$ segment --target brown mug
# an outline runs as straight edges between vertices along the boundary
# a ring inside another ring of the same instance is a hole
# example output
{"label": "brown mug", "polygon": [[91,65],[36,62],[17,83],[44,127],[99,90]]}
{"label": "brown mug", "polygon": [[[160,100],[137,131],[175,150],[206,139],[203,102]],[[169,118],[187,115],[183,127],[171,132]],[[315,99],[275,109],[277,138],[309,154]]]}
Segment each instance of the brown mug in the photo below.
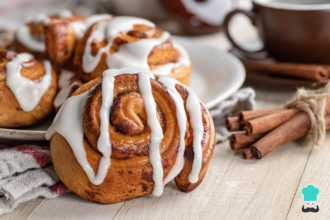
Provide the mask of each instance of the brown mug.
{"label": "brown mug", "polygon": [[[255,59],[260,58],[259,54],[262,52],[267,52],[267,56],[272,57],[279,61],[288,62],[313,63],[330,64],[330,0],[253,0],[253,9],[249,11],[237,9],[229,13],[226,17],[224,23],[224,30],[228,39],[232,44],[234,48],[238,50],[246,57]],[[237,14],[242,14],[246,15],[257,29],[260,37],[263,43],[263,48],[257,51],[248,51],[238,45],[233,39],[229,31],[229,26],[230,20]]]}

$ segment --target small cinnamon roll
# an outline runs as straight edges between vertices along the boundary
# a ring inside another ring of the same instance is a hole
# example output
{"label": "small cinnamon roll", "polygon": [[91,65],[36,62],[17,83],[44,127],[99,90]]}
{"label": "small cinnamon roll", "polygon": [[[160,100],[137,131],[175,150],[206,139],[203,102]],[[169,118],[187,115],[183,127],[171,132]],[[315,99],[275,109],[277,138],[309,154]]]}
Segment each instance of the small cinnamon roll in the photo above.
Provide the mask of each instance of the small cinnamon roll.
{"label": "small cinnamon roll", "polygon": [[0,49],[0,127],[19,127],[32,125],[41,121],[51,113],[53,109],[53,102],[57,89],[57,78],[56,74],[52,69],[50,62],[46,60],[42,62],[36,61],[32,55],[25,53],[17,54],[11,51]]}

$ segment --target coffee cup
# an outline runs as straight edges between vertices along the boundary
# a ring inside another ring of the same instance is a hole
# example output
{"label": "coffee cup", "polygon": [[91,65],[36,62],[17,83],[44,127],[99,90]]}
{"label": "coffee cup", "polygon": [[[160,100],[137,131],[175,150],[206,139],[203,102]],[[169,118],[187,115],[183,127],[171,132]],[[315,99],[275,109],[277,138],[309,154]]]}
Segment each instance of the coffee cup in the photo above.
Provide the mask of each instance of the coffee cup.
{"label": "coffee cup", "polygon": [[[232,44],[234,48],[238,50],[246,57],[255,59],[260,58],[259,53],[266,52],[267,56],[272,57],[279,61],[286,62],[315,63],[326,64],[330,64],[330,0],[253,0],[253,9],[250,11],[237,9],[229,13],[226,17],[224,23],[224,30],[228,39]],[[263,43],[263,48],[256,51],[250,51],[243,48],[235,42],[229,31],[229,25],[232,18],[238,14],[243,14],[249,18],[254,26],[256,26],[259,35]]]}

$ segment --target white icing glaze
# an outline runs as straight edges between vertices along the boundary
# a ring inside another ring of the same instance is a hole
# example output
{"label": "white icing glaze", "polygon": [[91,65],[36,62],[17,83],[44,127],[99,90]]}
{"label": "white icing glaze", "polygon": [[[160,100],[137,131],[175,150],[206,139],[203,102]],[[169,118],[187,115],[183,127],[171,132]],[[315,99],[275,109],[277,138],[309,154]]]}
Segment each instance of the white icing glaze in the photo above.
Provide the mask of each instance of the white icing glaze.
{"label": "white icing glaze", "polygon": [[189,182],[191,183],[195,183],[197,182],[199,178],[199,174],[202,167],[202,147],[201,143],[202,143],[204,129],[203,124],[202,118],[201,107],[199,99],[195,93],[192,89],[188,87],[183,85],[188,92],[188,97],[186,103],[186,108],[189,113],[190,119],[190,125],[192,126],[193,132],[193,137],[194,137],[193,141],[194,161],[193,159],[192,169],[188,177]]}
{"label": "white icing glaze", "polygon": [[173,63],[168,63],[161,66],[156,69],[152,70],[155,74],[160,75],[166,75],[170,74],[173,69],[182,66],[190,66],[191,64],[190,58],[187,52],[182,46],[177,44],[173,44],[173,47],[178,50],[178,51],[180,54],[180,56],[177,62]]}
{"label": "white icing glaze", "polygon": [[70,85],[61,89],[56,96],[54,100],[54,107],[60,107],[68,97],[69,97],[72,90],[75,85],[77,85],[77,82],[76,84],[75,82]]}
{"label": "white icing glaze", "polygon": [[[175,84],[181,84],[176,80],[166,76],[160,76],[159,79],[166,87],[176,106],[177,117],[180,134],[180,144],[176,162],[173,168],[163,182],[163,169],[159,149],[159,145],[163,138],[163,134],[161,126],[157,118],[156,104],[152,94],[150,79],[154,77],[152,72],[144,69],[134,68],[124,68],[122,69],[109,69],[103,73],[102,88],[102,104],[100,112],[101,121],[100,132],[100,136],[98,142],[98,148],[103,155],[99,164],[97,176],[96,176],[87,160],[83,144],[84,133],[83,126],[83,112],[85,103],[88,96],[89,92],[77,96],[71,97],[65,101],[51,126],[46,133],[46,137],[48,140],[57,132],[63,136],[68,142],[72,149],[79,163],[86,173],[89,179],[93,184],[97,185],[103,182],[111,163],[111,144],[108,129],[109,125],[110,111],[113,101],[114,76],[125,74],[138,74],[139,78],[138,83],[140,92],[144,101],[146,112],[148,117],[147,122],[151,130],[151,138],[149,146],[150,152],[149,151],[150,162],[153,168],[153,179],[155,183],[153,191],[153,195],[158,196],[162,194],[164,186],[182,171],[184,164],[185,137],[187,117],[184,108],[184,103],[180,95],[175,88]],[[194,133],[193,148],[195,154],[192,171],[189,176],[189,181],[193,183],[197,182],[202,162],[202,148],[201,143],[203,136],[203,124],[201,114],[201,109],[199,100],[191,88],[185,87],[189,93],[187,101],[187,110],[189,111],[191,124]]]}
{"label": "white icing glaze", "polygon": [[99,15],[93,15],[87,18],[86,19],[84,22],[79,21],[73,22],[72,23],[75,35],[76,38],[78,39],[82,38],[87,30],[94,24],[99,21],[111,18],[113,16],[106,14],[103,14]]}
{"label": "white icing glaze", "polygon": [[[118,64],[118,59],[112,57],[116,56],[117,57],[122,55],[122,51],[122,46],[120,46],[119,51],[111,55],[109,51],[112,45],[113,39],[115,39],[119,34],[123,32],[125,33],[133,28],[133,25],[136,24],[145,25],[153,27],[156,25],[147,20],[140,18],[122,16],[120,17],[116,17],[107,22],[103,23],[99,23],[95,29],[91,34],[88,39],[86,43],[83,58],[83,68],[84,72],[89,73],[93,71],[96,67],[99,62],[101,57],[103,53],[107,53],[107,65],[112,68],[133,67],[144,68],[145,66],[124,65]],[[94,39],[98,41],[103,41],[105,38],[108,42],[107,45],[99,50],[95,56],[92,55],[91,50],[91,44]],[[123,54],[125,56],[128,54],[124,52],[126,54]],[[124,63],[129,63],[128,61]],[[122,59],[119,61],[123,61]]]}
{"label": "white icing glaze", "polygon": [[178,149],[178,152],[175,164],[165,179],[163,184],[164,186],[169,182],[172,180],[180,173],[184,166],[184,160],[185,142],[185,138],[186,128],[187,118],[186,113],[184,108],[184,104],[183,100],[181,96],[178,92],[175,87],[176,84],[180,84],[178,81],[173,78],[165,76],[159,76],[158,81],[162,82],[167,88],[168,93],[169,93],[173,100],[176,106],[176,112],[178,124],[180,132],[180,145]]}
{"label": "white icing glaze", "polygon": [[22,24],[18,29],[16,35],[19,42],[30,50],[36,52],[44,52],[45,50],[45,45],[43,40],[35,38],[31,35],[29,27],[24,24]]}
{"label": "white icing glaze", "polygon": [[163,138],[163,133],[162,128],[157,118],[156,104],[154,98],[152,94],[152,90],[151,86],[150,79],[147,75],[142,72],[138,73],[139,78],[138,82],[139,86],[139,90],[141,94],[144,101],[145,108],[147,115],[147,123],[151,130],[151,137],[149,145],[149,160],[153,168],[153,178],[154,182],[153,195],[158,196],[162,195],[163,191],[163,169],[160,152],[159,151],[159,145]]}
{"label": "white icing glaze", "polygon": [[83,22],[79,21],[76,21],[71,23],[74,31],[75,37],[77,39],[81,39],[84,35],[86,31],[86,26]]}
{"label": "white icing glaze", "polygon": [[[92,32],[87,41],[85,47],[82,64],[83,64],[83,69],[85,73],[91,73],[96,67],[100,61],[102,54],[106,53],[106,64],[110,68],[135,67],[149,69],[148,58],[154,47],[160,45],[169,39],[171,35],[167,32],[165,30],[159,38],[147,39],[141,39],[135,42],[120,45],[118,51],[112,54],[108,51],[111,47],[114,39],[121,33],[127,33],[128,31],[133,29],[133,25],[137,24],[155,27],[155,24],[147,20],[141,18],[121,16],[122,17],[116,17],[107,22],[98,24],[94,31]],[[153,71],[156,75],[168,75],[173,69],[182,65],[189,66],[190,64],[190,58],[184,48],[177,44],[173,46],[178,50],[181,55],[176,63],[169,63],[162,66]],[[98,50],[95,56],[92,55],[91,50],[91,44],[93,40],[102,41],[106,39],[108,43],[105,47]]]}
{"label": "white icing glaze", "polygon": [[63,9],[59,11],[55,14],[59,17],[64,18],[70,18],[73,14],[70,10],[66,9]]}
{"label": "white icing glaze", "polygon": [[68,70],[62,70],[58,82],[58,86],[60,90],[57,94],[54,100],[54,106],[59,108],[70,95],[72,88],[78,83],[74,82],[71,84],[70,85],[70,80],[74,75],[74,73]]}
{"label": "white icing glaze", "polygon": [[107,19],[112,18],[112,15],[106,14],[100,14],[98,15],[93,15],[87,18],[84,23],[86,25],[86,29],[88,29],[94,24],[97,22],[99,22],[99,21]]}
{"label": "white icing glaze", "polygon": [[184,140],[186,131],[186,125],[187,117],[183,106],[184,104],[182,99],[180,95],[177,91],[175,87],[176,84],[179,84],[185,88],[188,92],[188,96],[186,104],[187,111],[189,112],[190,119],[190,123],[193,129],[193,133],[194,137],[193,144],[194,157],[192,169],[190,173],[188,178],[190,183],[196,183],[202,166],[202,148],[201,143],[203,138],[203,134],[204,130],[199,99],[195,93],[192,89],[184,85],[178,81],[170,77],[166,76],[159,76],[158,80],[166,86],[168,91],[170,95],[174,101],[176,106],[177,116],[178,123],[180,131],[180,146],[178,150],[178,154],[176,162],[174,166],[164,181],[164,186],[182,171],[184,164],[184,156],[185,144]]}
{"label": "white icing glaze", "polygon": [[37,14],[30,17],[26,20],[26,23],[32,23],[37,24],[41,23],[48,22],[50,19],[48,15],[44,13],[39,13],[41,14]]}
{"label": "white icing glaze", "polygon": [[154,47],[163,43],[170,38],[169,33],[164,31],[160,37],[155,39],[141,39],[133,43],[122,44],[117,52],[107,57],[107,63],[108,67],[115,68],[119,68],[124,66],[137,67],[142,68],[149,69],[148,58],[150,54]]}
{"label": "white icing glaze", "polygon": [[104,177],[99,175],[99,171],[96,176],[87,159],[86,154],[84,147],[83,141],[84,137],[83,118],[83,109],[89,94],[94,88],[91,89],[91,90],[79,95],[71,97],[63,104],[56,116],[53,123],[46,133],[46,137],[48,140],[57,132],[65,138],[69,144],[78,162],[84,171],[91,182],[96,185],[101,184],[104,178]]}
{"label": "white icing glaze", "polygon": [[62,71],[61,69],[61,73],[58,81],[58,87],[61,89],[69,86],[70,84],[70,79],[76,75],[71,71],[64,69]]}
{"label": "white icing glaze", "polygon": [[26,78],[21,76],[20,71],[21,73],[21,65],[25,62],[35,58],[30,54],[26,53],[22,53],[18,54],[16,58],[6,64],[7,73],[6,82],[7,86],[11,89],[21,107],[25,111],[32,111],[38,104],[41,98],[48,89],[51,83],[52,77],[52,71],[50,62],[45,59],[44,64],[45,73],[41,80],[37,82]]}
{"label": "white icing glaze", "polygon": [[70,83],[70,80],[73,76],[74,78],[74,73],[68,70],[62,70],[58,81],[58,86],[60,90],[54,100],[54,106],[56,107],[60,107],[68,97],[69,97],[73,87],[78,84],[76,82]]}

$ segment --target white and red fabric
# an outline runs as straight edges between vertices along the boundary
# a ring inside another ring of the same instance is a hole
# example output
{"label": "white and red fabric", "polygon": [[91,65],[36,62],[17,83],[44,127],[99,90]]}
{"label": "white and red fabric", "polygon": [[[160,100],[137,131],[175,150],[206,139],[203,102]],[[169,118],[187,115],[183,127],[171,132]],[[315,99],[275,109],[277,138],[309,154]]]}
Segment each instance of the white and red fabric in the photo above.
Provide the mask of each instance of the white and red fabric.
{"label": "white and red fabric", "polygon": [[50,198],[54,198],[68,191],[64,184],[60,182],[51,163],[51,156],[49,147],[45,146],[29,145],[25,145],[12,147],[2,146],[0,144],[0,215],[7,213],[16,208],[19,204],[39,197]]}

